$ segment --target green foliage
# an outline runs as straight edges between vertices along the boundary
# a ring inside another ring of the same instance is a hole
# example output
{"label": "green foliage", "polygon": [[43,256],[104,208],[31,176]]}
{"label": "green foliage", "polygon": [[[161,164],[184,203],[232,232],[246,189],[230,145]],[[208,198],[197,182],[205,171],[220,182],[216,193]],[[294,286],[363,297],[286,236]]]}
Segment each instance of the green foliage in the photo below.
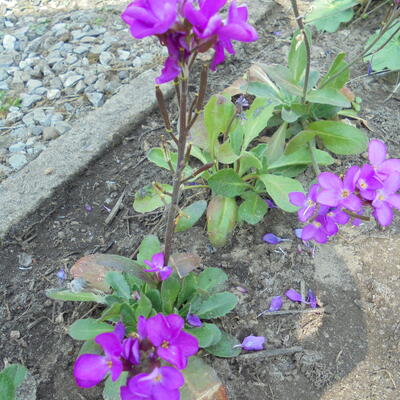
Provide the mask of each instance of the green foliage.
{"label": "green foliage", "polygon": [[313,5],[313,10],[307,16],[305,20],[306,23],[314,25],[318,30],[330,32],[330,33],[334,32],[339,28],[340,24],[351,20],[354,14],[353,7],[360,2],[356,0],[316,0]]}
{"label": "green foliage", "polygon": [[113,331],[113,327],[107,323],[96,320],[92,318],[86,318],[88,319],[83,319],[75,321],[69,328],[69,334],[73,339],[80,340],[87,340],[95,338],[98,335],[105,332],[109,332]]}
{"label": "green foliage", "polygon": [[13,97],[7,96],[7,92],[3,90],[0,90],[0,117],[5,117],[9,111],[10,107],[19,107],[21,103],[21,99]]}
{"label": "green foliage", "polygon": [[28,371],[23,365],[19,364],[10,364],[0,372],[0,398],[3,400],[15,400],[16,392],[17,389],[22,383],[26,377]]}
{"label": "green foliage", "polygon": [[[133,204],[133,208],[138,212],[144,213],[153,211],[158,208],[165,206],[171,202],[171,196],[165,195],[154,187],[153,185],[149,184],[144,187],[138,191],[135,195],[135,199]],[[158,184],[163,190],[170,193],[172,190],[172,186],[167,184]]]}
{"label": "green foliage", "polygon": [[[394,70],[400,70],[400,21],[397,21],[392,27],[385,32],[382,36],[372,47],[368,52],[372,54],[364,58],[364,61],[370,61],[373,70],[380,71],[385,69]],[[369,38],[365,46],[367,49],[371,44],[379,35],[379,30]],[[385,45],[384,45],[387,41],[389,42]]]}
{"label": "green foliage", "polygon": [[217,343],[206,348],[208,352],[216,356],[226,358],[235,357],[239,355],[241,351],[240,343],[236,338],[222,331],[221,338]]}
{"label": "green foliage", "polygon": [[204,200],[200,200],[194,202],[188,207],[182,209],[182,215],[180,216],[176,225],[175,231],[178,232],[184,231],[190,228],[201,218],[205,211],[207,207],[207,202]]}

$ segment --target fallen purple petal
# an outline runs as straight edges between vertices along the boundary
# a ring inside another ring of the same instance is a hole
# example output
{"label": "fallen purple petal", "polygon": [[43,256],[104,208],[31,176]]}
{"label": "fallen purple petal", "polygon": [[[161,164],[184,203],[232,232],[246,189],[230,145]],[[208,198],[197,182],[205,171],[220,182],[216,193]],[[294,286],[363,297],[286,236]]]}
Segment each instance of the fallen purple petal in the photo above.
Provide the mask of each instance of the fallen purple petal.
{"label": "fallen purple petal", "polygon": [[289,289],[285,294],[285,296],[291,300],[291,301],[296,302],[304,302],[302,295],[293,289]]}
{"label": "fallen purple petal", "polygon": [[243,349],[248,351],[263,350],[265,341],[265,337],[263,336],[247,336],[249,337],[245,337],[241,345],[240,345]]}
{"label": "fallen purple petal", "polygon": [[236,288],[239,292],[243,293],[247,293],[248,291],[247,289],[239,286],[236,287]]}
{"label": "fallen purple petal", "polygon": [[272,298],[271,303],[269,309],[269,311],[273,312],[274,311],[279,311],[282,307],[283,302],[281,296],[276,296]]}
{"label": "fallen purple petal", "polygon": [[188,324],[194,327],[202,327],[203,325],[202,321],[200,319],[197,315],[193,314],[188,314],[186,318]]}
{"label": "fallen purple petal", "polygon": [[56,274],[57,277],[60,281],[64,281],[66,278],[66,274],[64,269],[60,269]]}
{"label": "fallen purple petal", "polygon": [[268,199],[264,199],[264,200],[267,204],[269,208],[277,208],[277,206],[272,200]]}
{"label": "fallen purple petal", "polygon": [[91,212],[93,209],[91,205],[87,204],[86,203],[84,207],[87,212]]}
{"label": "fallen purple petal", "polygon": [[309,303],[311,308],[317,308],[318,304],[317,305],[317,300],[316,296],[312,290],[310,288],[308,291],[307,298],[307,302]]}
{"label": "fallen purple petal", "polygon": [[294,232],[297,238],[302,239],[302,233],[303,229],[301,228],[297,228],[299,229],[295,229]]}
{"label": "fallen purple petal", "polygon": [[272,233],[268,233],[264,235],[263,238],[264,241],[270,244],[278,244],[284,241],[289,241],[289,239],[284,239],[277,236]]}

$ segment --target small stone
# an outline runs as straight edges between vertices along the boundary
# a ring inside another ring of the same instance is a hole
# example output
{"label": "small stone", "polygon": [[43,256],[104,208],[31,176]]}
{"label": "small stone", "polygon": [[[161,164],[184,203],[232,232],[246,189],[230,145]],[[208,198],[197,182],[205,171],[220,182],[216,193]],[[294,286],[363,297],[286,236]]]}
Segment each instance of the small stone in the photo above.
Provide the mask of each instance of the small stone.
{"label": "small stone", "polygon": [[62,89],[63,87],[63,85],[61,79],[57,77],[55,77],[51,79],[48,84],[53,89]]}
{"label": "small stone", "polygon": [[15,340],[19,339],[21,336],[20,331],[16,330],[11,330],[10,333],[10,339]]}
{"label": "small stone", "polygon": [[87,53],[89,50],[89,46],[80,45],[76,47],[73,50],[74,53],[81,55]]}
{"label": "small stone", "polygon": [[97,92],[94,92],[90,93],[86,93],[86,95],[91,104],[95,107],[99,107],[104,104],[104,95],[101,93]]}
{"label": "small stone", "polygon": [[18,112],[10,112],[7,114],[6,121],[7,125],[10,125],[15,123],[21,120],[22,116],[23,116],[22,112],[16,111]]}
{"label": "small stone", "polygon": [[0,90],[4,90],[5,91],[9,90],[9,88],[8,83],[4,81],[0,81]]}
{"label": "small stone", "polygon": [[66,88],[74,86],[74,85],[82,79],[83,79],[83,76],[81,75],[70,75],[64,82],[64,87]]}
{"label": "small stone", "polygon": [[23,140],[27,139],[29,136],[29,132],[26,128],[22,127],[14,130],[10,133],[11,136],[18,139]]}
{"label": "small stone", "polygon": [[78,94],[82,94],[84,91],[86,87],[85,83],[82,80],[78,82],[75,87],[75,93]]}
{"label": "small stone", "polygon": [[5,34],[3,40],[3,46],[6,51],[15,50],[16,46],[16,42],[17,40],[15,37],[8,34]]}
{"label": "small stone", "polygon": [[26,147],[31,147],[36,143],[37,139],[37,137],[29,137],[26,142]]}
{"label": "small stone", "polygon": [[7,54],[0,54],[0,67],[7,67],[11,66],[14,62],[14,60],[12,56]]}
{"label": "small stone", "polygon": [[12,169],[2,164],[0,164],[0,179],[4,179],[5,178],[12,173]]}
{"label": "small stone", "polygon": [[26,156],[22,154],[14,154],[9,158],[8,162],[14,170],[18,170],[20,169],[28,163]]}
{"label": "small stone", "polygon": [[109,193],[117,191],[118,189],[117,183],[114,181],[106,181],[105,183],[107,190]]}
{"label": "small stone", "polygon": [[9,152],[14,153],[16,153],[25,152],[26,148],[27,147],[25,143],[21,142],[17,142],[9,147]]}
{"label": "small stone", "polygon": [[118,75],[119,79],[122,80],[126,79],[130,76],[129,75],[128,71],[124,70],[120,71],[119,70]]}
{"label": "small stone", "polygon": [[34,79],[30,79],[26,84],[27,90],[28,88],[29,93],[33,92],[36,88],[38,88],[42,86],[42,82],[39,80]]}
{"label": "small stone", "polygon": [[106,66],[110,64],[113,59],[113,57],[111,53],[107,52],[102,52],[100,55],[99,60],[102,65]]}
{"label": "small stone", "polygon": [[130,56],[130,52],[128,51],[123,50],[119,49],[120,50],[117,50],[119,57],[122,61],[124,61],[128,60],[129,56]]}
{"label": "small stone", "polygon": [[43,130],[43,140],[48,141],[49,141],[56,138],[60,136],[60,133],[53,127],[45,127]]}
{"label": "small stone", "polygon": [[28,129],[31,134],[31,135],[36,136],[40,136],[43,132],[43,128],[41,126],[37,126],[33,125],[35,126],[30,126]]}
{"label": "small stone", "polygon": [[70,54],[66,57],[65,62],[70,65],[71,65],[77,62],[78,61],[78,57],[77,56],[73,54]]}
{"label": "small stone", "polygon": [[28,149],[28,154],[34,154],[32,155],[38,154],[47,148],[46,147],[44,144],[40,143],[36,143],[32,149]]}
{"label": "small stone", "polygon": [[71,129],[71,125],[69,123],[62,121],[58,121],[54,123],[54,127],[61,135],[67,132]]}
{"label": "small stone", "polygon": [[61,95],[61,93],[59,89],[51,89],[47,91],[47,99],[49,100],[53,100],[58,99]]}
{"label": "small stone", "polygon": [[38,95],[21,94],[22,101],[21,106],[27,108],[28,108],[34,105],[41,100],[42,100],[42,96]]}
{"label": "small stone", "polygon": [[47,175],[51,175],[54,171],[54,169],[52,168],[48,168],[44,170],[44,174]]}

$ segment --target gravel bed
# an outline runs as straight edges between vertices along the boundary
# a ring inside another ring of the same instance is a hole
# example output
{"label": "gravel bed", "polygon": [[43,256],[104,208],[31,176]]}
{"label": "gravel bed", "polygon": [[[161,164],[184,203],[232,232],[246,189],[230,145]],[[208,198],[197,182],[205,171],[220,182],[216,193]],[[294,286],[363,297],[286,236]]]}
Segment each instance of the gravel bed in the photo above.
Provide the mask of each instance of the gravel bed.
{"label": "gravel bed", "polygon": [[2,1],[0,8],[0,181],[22,168],[41,153],[51,141],[69,131],[73,121],[95,108],[102,106],[107,99],[118,92],[120,88],[145,70],[161,65],[165,54],[154,37],[138,41],[132,39],[126,26],[118,16],[127,4],[127,1],[51,1],[45,0],[17,1]]}

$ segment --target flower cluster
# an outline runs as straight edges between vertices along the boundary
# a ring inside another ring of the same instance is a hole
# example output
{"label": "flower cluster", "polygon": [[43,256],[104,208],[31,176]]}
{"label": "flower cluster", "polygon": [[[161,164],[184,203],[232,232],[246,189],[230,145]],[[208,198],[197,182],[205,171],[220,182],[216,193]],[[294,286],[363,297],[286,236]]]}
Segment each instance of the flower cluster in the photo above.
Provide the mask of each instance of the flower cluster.
{"label": "flower cluster", "polygon": [[[147,399],[152,400],[176,400],[180,398],[179,389],[184,383],[184,378],[180,370],[186,369],[189,357],[197,353],[198,349],[198,339],[182,330],[185,322],[179,315],[173,314],[165,316],[160,313],[147,319],[141,316],[138,321],[136,333],[125,337],[125,327],[122,322],[117,323],[113,332],[99,334],[95,339],[96,343],[101,346],[104,351],[105,355],[91,354],[81,354],[75,362],[74,375],[77,385],[86,388],[98,385],[109,373],[113,381],[117,380],[123,371],[128,371],[129,375],[126,386],[121,387],[121,400]],[[173,366],[166,365],[165,361]]]}
{"label": "flower cluster", "polygon": [[201,53],[213,48],[215,52],[210,69],[215,70],[217,65],[225,61],[225,50],[231,54],[235,53],[232,40],[248,42],[257,40],[258,36],[254,28],[247,23],[248,17],[248,11],[245,5],[237,6],[234,0],[229,6],[227,18],[223,19],[219,13],[228,0],[134,0],[122,14],[122,18],[130,27],[130,32],[134,38],[139,39],[153,35],[157,36],[161,44],[167,47],[168,53],[161,75],[155,80],[159,84],[174,80],[180,73],[183,65],[188,63],[190,56]]}
{"label": "flower cluster", "polygon": [[400,209],[400,195],[396,193],[400,188],[400,159],[387,159],[387,150],[385,144],[379,140],[370,140],[368,149],[369,163],[361,167],[353,166],[349,168],[343,178],[329,172],[323,172],[318,177],[318,183],[311,186],[309,193],[306,195],[300,192],[293,192],[288,195],[291,203],[299,207],[298,217],[301,222],[308,223],[301,231],[301,240],[314,240],[320,243],[326,243],[329,236],[335,235],[338,231],[338,224],[343,225],[350,222],[354,225],[358,225],[362,222],[358,216],[363,216],[367,207],[372,208],[372,215],[380,225],[385,226],[390,225],[393,219],[393,208]]}

